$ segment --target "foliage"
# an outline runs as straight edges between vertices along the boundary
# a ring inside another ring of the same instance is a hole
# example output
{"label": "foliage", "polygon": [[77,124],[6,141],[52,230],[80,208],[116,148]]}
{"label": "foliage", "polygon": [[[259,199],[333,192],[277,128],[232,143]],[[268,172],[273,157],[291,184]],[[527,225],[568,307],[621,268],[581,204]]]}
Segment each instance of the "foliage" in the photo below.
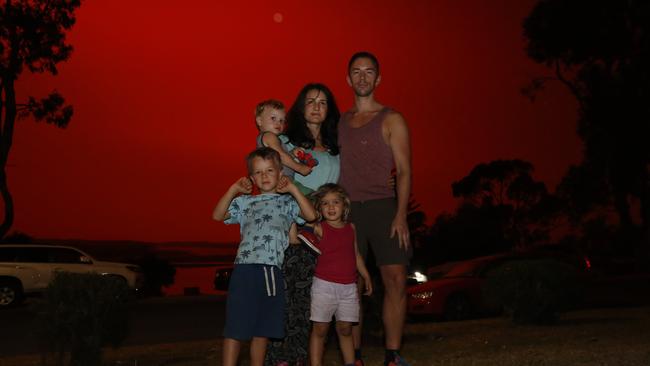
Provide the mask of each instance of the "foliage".
{"label": "foliage", "polygon": [[577,271],[567,264],[551,259],[535,259],[531,260],[521,260],[508,262],[498,267],[488,274],[485,286],[483,287],[484,295],[488,302],[502,306],[516,324],[549,324],[555,322],[559,313],[577,306],[581,298],[581,287]]}
{"label": "foliage", "polygon": [[[616,210],[621,229],[626,237],[631,238],[637,234],[636,242],[650,244],[650,151],[647,147],[647,138],[650,134],[650,24],[650,2],[643,0],[599,0],[543,0],[538,2],[524,22],[524,35],[527,40],[527,53],[530,58],[549,67],[554,75],[535,79],[527,92],[541,89],[546,81],[558,80],[571,92],[578,102],[579,112],[577,131],[584,144],[584,158],[580,166],[572,167],[562,184],[565,196],[569,201],[574,220],[589,216],[592,211],[610,207]],[[640,203],[641,230],[635,229],[631,203],[635,200]]]}
{"label": "foliage", "polygon": [[556,199],[548,193],[544,183],[532,178],[533,165],[527,161],[516,160],[497,160],[476,165],[468,175],[452,184],[453,197],[461,198],[461,202],[454,214],[444,214],[437,217],[432,229],[432,239],[436,244],[454,251],[449,259],[486,255],[516,247],[524,247],[547,239],[555,216],[559,210],[559,205]]}
{"label": "foliage", "polygon": [[55,277],[46,290],[37,319],[37,327],[39,336],[44,345],[51,347],[48,351],[55,351],[58,355],[57,365],[63,365],[65,354],[69,353],[69,366],[85,366],[100,365],[102,356],[101,347],[107,345],[118,346],[125,340],[128,330],[128,313],[127,304],[129,293],[127,285],[122,279],[96,274],[84,274],[61,272]]}
{"label": "foliage", "polygon": [[8,232],[13,224],[14,214],[14,204],[7,182],[6,167],[12,145],[14,129],[16,119],[31,116],[37,121],[43,121],[61,128],[67,127],[74,111],[71,106],[66,106],[64,98],[56,91],[44,98],[27,97],[25,102],[18,102],[15,89],[15,83],[26,68],[30,73],[44,73],[57,74],[57,64],[68,59],[72,51],[72,46],[66,43],[66,32],[70,30],[75,22],[74,12],[80,5],[80,0],[41,0],[19,1],[5,0],[0,7],[0,194],[4,202],[4,218],[0,228],[0,239]]}

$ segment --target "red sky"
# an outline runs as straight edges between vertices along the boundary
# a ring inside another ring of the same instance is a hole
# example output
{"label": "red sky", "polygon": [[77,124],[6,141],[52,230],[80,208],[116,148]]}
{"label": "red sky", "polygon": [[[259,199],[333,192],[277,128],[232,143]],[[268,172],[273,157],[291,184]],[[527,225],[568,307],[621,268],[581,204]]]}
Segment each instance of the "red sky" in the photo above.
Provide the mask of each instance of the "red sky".
{"label": "red sky", "polygon": [[522,158],[536,165],[535,175],[553,189],[569,165],[580,160],[581,146],[575,132],[575,102],[559,85],[550,85],[533,104],[518,92],[531,78],[550,73],[525,57],[521,24],[534,1],[508,0],[452,0],[358,1],[334,0],[319,2],[287,1],[246,1],[232,2],[204,0],[190,2],[105,0],[82,2],[77,23],[68,37],[75,51],[56,77],[24,75],[18,82],[19,97],[42,96],[56,88],[75,108],[74,118],[65,130],[27,120],[18,122],[8,173],[16,207],[15,230],[40,238],[123,239],[150,241],[236,241],[239,230],[211,220],[212,207],[232,181],[245,173],[243,158],[254,146],[253,108],[259,100],[274,97],[290,105],[301,87],[308,82],[322,82],[331,87],[342,110],[351,107],[353,97],[345,81],[347,60],[354,51],[369,50],[379,57],[383,77],[376,98],[404,113],[412,133],[414,177],[413,193],[431,220],[440,212],[453,210],[455,203],[449,185],[467,174],[474,165],[495,159]]}

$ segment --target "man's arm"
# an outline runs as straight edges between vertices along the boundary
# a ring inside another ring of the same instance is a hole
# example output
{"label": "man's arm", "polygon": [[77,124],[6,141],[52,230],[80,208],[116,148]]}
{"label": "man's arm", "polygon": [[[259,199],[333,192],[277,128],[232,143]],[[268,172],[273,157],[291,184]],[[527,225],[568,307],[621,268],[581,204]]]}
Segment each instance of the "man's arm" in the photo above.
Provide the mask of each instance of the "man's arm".
{"label": "man's arm", "polygon": [[397,211],[391,226],[391,237],[398,235],[400,248],[407,249],[410,245],[409,232],[407,222],[408,201],[410,196],[411,186],[411,153],[409,132],[407,124],[401,114],[395,112],[390,114],[385,120],[385,124],[388,134],[388,143],[393,155],[396,171]]}
{"label": "man's arm", "polygon": [[221,198],[218,202],[213,212],[213,219],[219,221],[223,221],[231,217],[228,211],[229,206],[232,201],[238,194],[243,193],[250,193],[252,190],[252,183],[248,177],[243,177],[234,182],[229,188],[226,192]]}
{"label": "man's arm", "polygon": [[263,144],[275,150],[280,154],[281,162],[283,165],[288,167],[304,176],[311,174],[312,168],[308,167],[308,166],[295,161],[291,155],[285,151],[282,147],[281,142],[277,135],[269,132],[263,134],[262,139]]}

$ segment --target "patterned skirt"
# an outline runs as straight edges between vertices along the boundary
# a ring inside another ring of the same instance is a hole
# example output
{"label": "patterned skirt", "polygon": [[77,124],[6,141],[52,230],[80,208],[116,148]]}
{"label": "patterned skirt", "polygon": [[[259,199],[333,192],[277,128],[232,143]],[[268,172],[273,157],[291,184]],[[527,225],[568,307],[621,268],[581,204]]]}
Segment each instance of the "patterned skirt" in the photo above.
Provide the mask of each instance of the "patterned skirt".
{"label": "patterned skirt", "polygon": [[310,253],[303,245],[290,245],[286,251],[283,267],[283,272],[285,280],[286,309],[285,328],[285,338],[269,341],[264,366],[290,365],[306,365],[308,358],[308,349],[311,326],[310,317],[310,297],[312,281],[317,257]]}

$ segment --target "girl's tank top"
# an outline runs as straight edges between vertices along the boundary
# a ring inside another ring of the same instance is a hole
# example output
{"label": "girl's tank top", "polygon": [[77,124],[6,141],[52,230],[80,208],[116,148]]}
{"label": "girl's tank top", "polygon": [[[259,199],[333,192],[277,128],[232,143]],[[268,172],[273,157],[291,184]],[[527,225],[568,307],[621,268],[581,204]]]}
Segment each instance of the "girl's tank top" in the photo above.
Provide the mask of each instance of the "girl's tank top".
{"label": "girl's tank top", "polygon": [[317,264],[315,270],[315,276],[321,279],[332,282],[344,284],[348,284],[355,283],[357,279],[356,258],[356,253],[354,247],[354,232],[351,225],[347,224],[342,228],[337,228],[330,226],[327,222],[323,221],[321,225],[323,235],[318,245],[322,253],[318,258]]}

